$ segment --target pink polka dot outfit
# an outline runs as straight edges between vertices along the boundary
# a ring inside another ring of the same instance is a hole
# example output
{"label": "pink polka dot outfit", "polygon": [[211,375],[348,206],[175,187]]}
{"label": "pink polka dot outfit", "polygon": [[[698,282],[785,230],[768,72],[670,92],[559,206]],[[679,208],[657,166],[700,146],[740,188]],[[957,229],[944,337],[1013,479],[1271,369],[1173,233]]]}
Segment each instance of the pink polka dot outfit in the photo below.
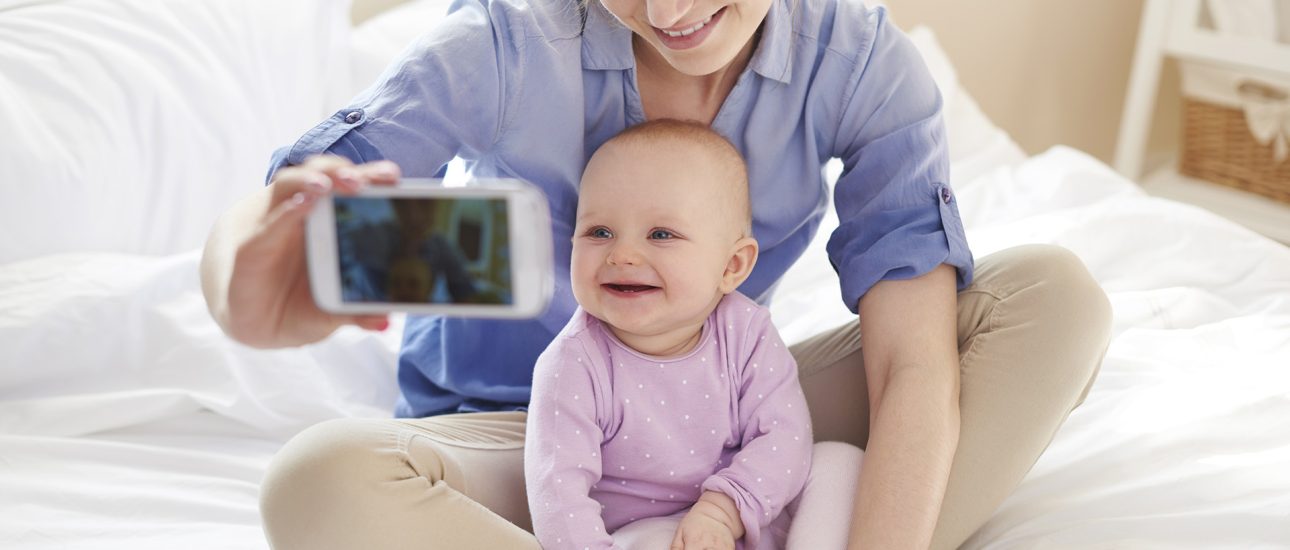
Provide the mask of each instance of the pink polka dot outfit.
{"label": "pink polka dot outfit", "polygon": [[765,530],[803,489],[811,460],[812,441],[809,414],[797,377],[796,364],[771,323],[768,311],[738,292],[725,296],[705,323],[700,341],[690,353],[668,359],[638,353],[620,342],[602,322],[580,310],[536,362],[528,420],[525,469],[535,533],[545,549],[616,549],[610,533],[635,520],[684,513],[704,491],[722,492],[736,502],[745,531],[740,548],[756,549]]}

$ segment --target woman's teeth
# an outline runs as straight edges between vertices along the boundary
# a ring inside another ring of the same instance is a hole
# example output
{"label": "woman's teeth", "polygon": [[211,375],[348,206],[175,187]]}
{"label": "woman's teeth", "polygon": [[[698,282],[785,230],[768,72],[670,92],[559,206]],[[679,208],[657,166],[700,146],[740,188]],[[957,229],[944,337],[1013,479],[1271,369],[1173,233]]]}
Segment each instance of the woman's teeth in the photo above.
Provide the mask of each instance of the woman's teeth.
{"label": "woman's teeth", "polygon": [[708,16],[707,18],[700,22],[689,28],[678,31],[659,30],[671,37],[679,37],[688,36],[701,29],[712,20],[712,16]]}

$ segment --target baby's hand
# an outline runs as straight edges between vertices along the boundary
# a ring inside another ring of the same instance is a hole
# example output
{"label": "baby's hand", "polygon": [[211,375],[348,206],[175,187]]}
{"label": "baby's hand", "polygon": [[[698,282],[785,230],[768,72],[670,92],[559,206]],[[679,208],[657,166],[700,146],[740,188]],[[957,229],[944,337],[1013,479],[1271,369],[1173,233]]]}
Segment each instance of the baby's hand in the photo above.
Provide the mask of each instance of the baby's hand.
{"label": "baby's hand", "polygon": [[717,506],[700,499],[682,519],[670,547],[670,550],[734,550],[736,537],[729,526],[727,514]]}

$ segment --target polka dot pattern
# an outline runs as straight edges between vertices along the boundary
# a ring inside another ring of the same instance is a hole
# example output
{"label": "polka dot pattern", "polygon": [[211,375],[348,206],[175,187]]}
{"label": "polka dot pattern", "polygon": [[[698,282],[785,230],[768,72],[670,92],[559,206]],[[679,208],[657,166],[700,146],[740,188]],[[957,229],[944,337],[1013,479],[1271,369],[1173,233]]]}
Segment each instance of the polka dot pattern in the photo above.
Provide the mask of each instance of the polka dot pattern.
{"label": "polka dot pattern", "polygon": [[708,331],[693,350],[678,357],[651,357],[627,348],[598,321],[586,316],[581,330],[562,333],[542,357],[535,370],[525,462],[535,529],[541,542],[558,547],[602,546],[616,528],[641,518],[671,515],[691,506],[705,490],[725,493],[740,505],[746,531],[760,531],[802,490],[810,458],[809,420],[792,358],[770,323],[768,313],[743,296],[734,293],[722,301],[706,326],[726,328]]}

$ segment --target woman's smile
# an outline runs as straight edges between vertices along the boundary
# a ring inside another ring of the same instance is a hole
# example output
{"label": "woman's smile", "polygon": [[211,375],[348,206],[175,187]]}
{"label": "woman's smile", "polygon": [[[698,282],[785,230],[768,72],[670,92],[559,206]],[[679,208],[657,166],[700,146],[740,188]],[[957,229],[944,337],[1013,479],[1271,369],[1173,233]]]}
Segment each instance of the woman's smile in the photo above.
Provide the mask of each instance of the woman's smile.
{"label": "woman's smile", "polygon": [[701,44],[724,14],[725,6],[713,14],[700,21],[683,25],[678,25],[665,29],[653,27],[655,34],[665,47],[674,50],[683,50],[695,47]]}

